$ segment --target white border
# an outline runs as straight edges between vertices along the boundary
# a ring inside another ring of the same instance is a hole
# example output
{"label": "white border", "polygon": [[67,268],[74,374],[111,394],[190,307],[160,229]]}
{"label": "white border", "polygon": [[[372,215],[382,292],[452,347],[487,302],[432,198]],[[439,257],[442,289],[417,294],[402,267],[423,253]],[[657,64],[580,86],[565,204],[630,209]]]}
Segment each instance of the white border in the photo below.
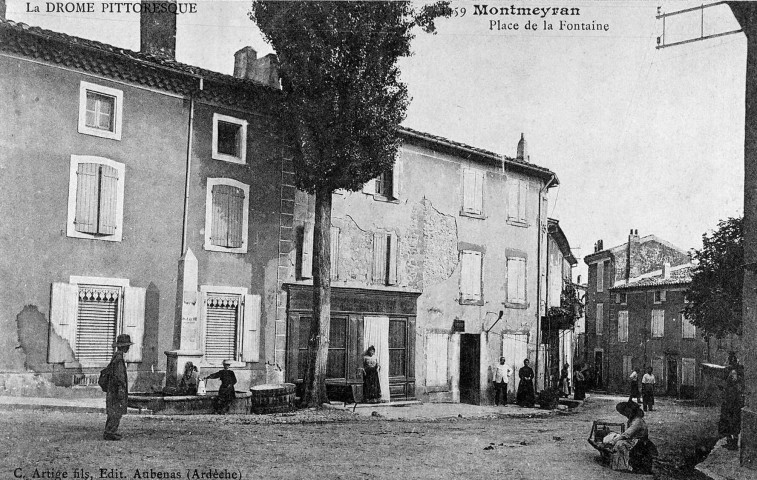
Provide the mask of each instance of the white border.
{"label": "white border", "polygon": [[[70,168],[68,202],[66,231],[68,237],[118,242],[122,241],[123,227],[124,192],[125,176],[125,164],[102,157],[77,155],[71,155]],[[76,212],[77,182],[77,168],[80,163],[97,163],[109,166],[116,169],[119,173],[119,179],[117,185],[117,194],[116,217],[117,222],[116,231],[113,235],[95,235],[77,231],[74,224]]]}
{"label": "white border", "polygon": [[[101,137],[120,141],[122,129],[123,91],[83,81],[80,81],[78,131],[79,133]],[[109,131],[86,126],[86,95],[88,91],[110,96],[115,98],[114,107],[114,131]]]}
{"label": "white border", "polygon": [[[232,253],[247,253],[248,248],[249,209],[249,185],[240,182],[229,178],[208,178],[206,189],[206,211],[205,220],[204,249],[207,251],[212,251]],[[212,187],[216,185],[227,185],[240,188],[244,191],[245,198],[243,204],[243,209],[242,218],[243,222],[242,229],[242,246],[237,248],[227,248],[211,244],[212,222]]]}
{"label": "white border", "polygon": [[[247,136],[247,131],[248,121],[217,113],[213,113],[212,146],[212,159],[241,164],[246,164]],[[239,146],[239,156],[230,155],[218,152],[218,121],[234,124],[241,126],[241,140]]]}

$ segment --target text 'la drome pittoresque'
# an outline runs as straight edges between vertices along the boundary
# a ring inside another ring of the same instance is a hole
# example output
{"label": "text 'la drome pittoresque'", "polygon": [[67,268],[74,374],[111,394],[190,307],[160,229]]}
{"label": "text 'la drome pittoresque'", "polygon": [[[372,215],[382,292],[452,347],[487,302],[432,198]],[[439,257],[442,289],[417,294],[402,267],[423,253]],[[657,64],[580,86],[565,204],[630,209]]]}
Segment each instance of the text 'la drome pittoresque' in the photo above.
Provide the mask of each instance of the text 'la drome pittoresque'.
{"label": "text 'la drome pittoresque'", "polygon": [[538,16],[542,18],[549,16],[571,16],[580,15],[580,8],[552,7],[517,7],[513,5],[506,7],[500,7],[485,5],[474,4],[474,10],[473,15],[495,16],[496,15],[531,16]]}

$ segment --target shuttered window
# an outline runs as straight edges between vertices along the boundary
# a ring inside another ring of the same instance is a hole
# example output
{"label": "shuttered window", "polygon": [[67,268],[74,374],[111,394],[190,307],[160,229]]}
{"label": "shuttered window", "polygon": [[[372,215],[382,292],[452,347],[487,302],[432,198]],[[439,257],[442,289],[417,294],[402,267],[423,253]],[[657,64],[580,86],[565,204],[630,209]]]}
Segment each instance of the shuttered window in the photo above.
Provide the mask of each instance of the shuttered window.
{"label": "shuttered window", "polygon": [[682,333],[682,338],[687,339],[692,339],[696,337],[696,328],[688,317],[682,312],[680,316],[681,317]]}
{"label": "shuttered window", "polygon": [[529,191],[529,184],[527,181],[510,178],[507,183],[508,209],[507,215],[508,221],[523,224],[528,224],[528,219],[529,207],[528,203]]}
{"label": "shuttered window", "polygon": [[681,385],[690,386],[696,386],[696,359],[692,358],[681,358]]}
{"label": "shuttered window", "polygon": [[429,387],[444,387],[448,386],[448,354],[449,334],[443,333],[428,333],[426,339],[426,385]]}
{"label": "shuttered window", "polygon": [[479,215],[483,215],[483,194],[484,172],[479,170],[469,169],[464,169],[463,174],[463,212],[468,214]]}
{"label": "shuttered window", "polygon": [[208,179],[206,205],[205,249],[209,250],[236,253],[246,253],[247,249],[249,197],[249,185],[230,179]]}
{"label": "shuttered window", "polygon": [[596,265],[596,292],[603,292],[604,288],[604,262],[597,262]]}
{"label": "shuttered window", "polygon": [[482,283],[482,253],[477,251],[461,251],[460,257],[461,261],[460,296],[461,302],[478,302],[482,300],[481,281]]}
{"label": "shuttered window", "polygon": [[521,257],[509,257],[507,260],[507,303],[526,304],[526,259]]}
{"label": "shuttered window", "polygon": [[628,379],[629,379],[630,376],[632,371],[632,356],[628,355],[624,355],[622,359],[623,361],[623,378]]}
{"label": "shuttered window", "polygon": [[604,304],[599,302],[596,306],[595,327],[595,331],[596,335],[603,335],[603,324],[604,320],[603,311]]}
{"label": "shuttered window", "polygon": [[664,337],[664,310],[652,310],[651,329],[652,337]]}
{"label": "shuttered window", "polygon": [[107,165],[96,163],[79,163],[77,168],[76,205],[76,212],[74,221],[75,231],[96,235],[115,235],[118,224],[117,214],[118,198],[118,185],[119,175],[116,169]]}
{"label": "shuttered window", "polygon": [[206,299],[205,336],[205,359],[212,361],[220,361],[227,359],[234,361],[238,359],[238,349],[237,334],[240,306],[240,295],[223,295],[209,294]]}
{"label": "shuttered window", "polygon": [[113,345],[115,341],[121,295],[121,289],[117,288],[94,286],[80,286],[78,294],[77,328],[76,335],[76,354],[77,360],[84,364],[97,364],[109,362],[113,352]]}
{"label": "shuttered window", "polygon": [[407,319],[390,319],[389,324],[389,335],[388,339],[389,353],[389,376],[406,376],[406,364],[407,354],[406,350],[407,344]]}
{"label": "shuttered window", "polygon": [[339,263],[339,252],[340,228],[332,226],[330,233],[330,260],[331,264],[330,273],[331,279],[337,280],[339,276],[339,271],[338,267]]}
{"label": "shuttered window", "polygon": [[[347,318],[332,316],[330,319],[330,329],[329,346],[327,362],[327,378],[346,378],[346,372],[347,322]],[[309,333],[309,324],[307,331]]]}
{"label": "shuttered window", "polygon": [[388,233],[380,232],[374,233],[373,248],[372,279],[374,283],[385,285],[394,285],[398,283],[397,262],[398,262],[399,244],[397,236],[392,232]]}
{"label": "shuttered window", "polygon": [[628,342],[628,328],[629,318],[628,311],[618,311],[618,342],[625,343],[623,342]]}

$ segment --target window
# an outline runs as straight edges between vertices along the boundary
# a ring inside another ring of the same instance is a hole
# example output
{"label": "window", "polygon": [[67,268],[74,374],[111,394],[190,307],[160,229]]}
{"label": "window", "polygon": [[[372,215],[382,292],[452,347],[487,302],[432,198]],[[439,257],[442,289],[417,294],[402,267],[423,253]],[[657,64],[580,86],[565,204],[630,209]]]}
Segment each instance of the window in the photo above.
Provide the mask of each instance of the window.
{"label": "window", "polygon": [[70,167],[67,230],[67,237],[84,238],[111,241],[122,241],[122,230],[125,168],[124,164],[100,157],[71,155]]}
{"label": "window", "polygon": [[596,292],[603,292],[604,288],[604,262],[596,262]]}
{"label": "window", "polygon": [[624,293],[616,293],[616,303],[624,305],[627,304],[627,293],[622,292]]}
{"label": "window", "polygon": [[[347,358],[347,337],[348,333],[347,328],[348,322],[346,317],[342,317],[332,316],[330,322],[329,346],[326,371],[326,378],[346,378]],[[298,367],[298,378],[304,378],[307,366],[308,350],[308,341],[311,321],[311,317],[307,316],[299,316],[299,331],[297,357]]]}
{"label": "window", "polygon": [[483,194],[484,172],[479,170],[469,169],[463,169],[463,204],[461,213],[465,215],[483,216]]}
{"label": "window", "polygon": [[508,207],[507,219],[508,223],[520,226],[528,226],[529,214],[529,184],[527,181],[510,178],[507,183]]}
{"label": "window", "polygon": [[202,310],[201,315],[203,323],[203,351],[204,363],[209,366],[221,364],[224,359],[232,360],[234,366],[244,366],[244,362],[258,362],[260,337],[259,327],[260,313],[260,295],[247,295],[247,289],[242,287],[227,287],[201,286],[202,302]]}
{"label": "window", "polygon": [[78,129],[79,133],[117,140],[121,139],[123,91],[86,82],[80,82],[80,89]]}
{"label": "window", "polygon": [[681,358],[681,386],[696,386],[696,359],[692,358]]}
{"label": "window", "polygon": [[[113,352],[113,344],[117,336],[122,333],[129,334],[134,344],[125,357],[127,362],[141,362],[141,356],[144,327],[145,299],[146,288],[130,287],[128,279],[122,279],[72,276],[69,283],[53,283],[51,297],[50,321],[51,325],[48,358],[49,363],[63,363],[67,366],[76,366],[77,361],[83,368],[108,365]],[[53,335],[62,338],[65,343],[53,340]]]}
{"label": "window", "polygon": [[507,257],[507,303],[514,304],[522,305],[526,304],[526,258],[518,257]]}
{"label": "window", "polygon": [[664,290],[658,290],[654,291],[654,303],[657,304],[661,303],[666,301],[666,291]]}
{"label": "window", "polygon": [[449,333],[428,333],[426,339],[426,387],[448,387],[448,357]]}
{"label": "window", "polygon": [[633,366],[632,365],[632,356],[628,355],[624,355],[622,358],[623,364],[623,378],[627,380],[630,376],[632,371]]}
{"label": "window", "polygon": [[381,199],[395,200],[400,198],[400,193],[402,170],[402,159],[398,157],[395,161],[394,165],[392,169],[383,173],[377,177],[364,184],[363,188],[363,192],[370,195],[374,195],[374,198]]}
{"label": "window", "polygon": [[[299,279],[305,279],[312,278],[314,227],[312,222],[305,222],[298,233],[299,257]],[[340,228],[331,225],[331,241],[330,245],[331,267],[331,279],[338,280],[339,246]]]}
{"label": "window", "polygon": [[213,118],[212,149],[212,158],[218,160],[242,164],[246,164],[247,132],[248,121],[216,113],[214,113]]}
{"label": "window", "polygon": [[652,310],[652,323],[651,327],[652,337],[664,337],[664,310]]}
{"label": "window", "polygon": [[628,326],[629,320],[628,311],[618,311],[618,342],[623,343],[628,342]]}
{"label": "window", "polygon": [[397,266],[399,247],[398,239],[395,233],[374,232],[373,249],[372,278],[374,283],[385,285],[394,285],[398,284]]}
{"label": "window", "polygon": [[683,313],[681,313],[680,318],[681,318],[682,332],[682,338],[687,339],[692,339],[696,337],[696,327],[692,323],[690,319]]}
{"label": "window", "polygon": [[406,354],[407,338],[408,334],[407,329],[407,319],[389,319],[389,335],[388,339],[389,357],[389,377],[406,376],[406,366],[407,358]]}
{"label": "window", "polygon": [[460,252],[461,271],[460,276],[460,304],[479,304],[482,300],[482,253],[477,251],[464,250]]}
{"label": "window", "polygon": [[599,302],[596,306],[595,329],[596,335],[603,335],[603,320],[604,322],[603,314],[603,310],[604,304]]}
{"label": "window", "polygon": [[247,253],[249,199],[249,185],[231,179],[215,178],[207,178],[205,237],[204,249],[211,251],[238,253]]}

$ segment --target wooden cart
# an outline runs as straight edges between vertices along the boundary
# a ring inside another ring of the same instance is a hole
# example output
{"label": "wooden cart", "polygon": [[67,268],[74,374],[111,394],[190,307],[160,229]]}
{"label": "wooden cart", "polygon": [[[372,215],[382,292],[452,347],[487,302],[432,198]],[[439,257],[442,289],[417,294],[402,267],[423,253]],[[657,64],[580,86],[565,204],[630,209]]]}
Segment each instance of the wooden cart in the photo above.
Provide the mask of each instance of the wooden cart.
{"label": "wooden cart", "polygon": [[594,420],[592,426],[588,439],[588,441],[591,445],[600,452],[603,461],[609,463],[612,455],[612,448],[603,444],[602,441],[607,435],[614,432],[622,434],[625,430],[625,424],[623,423]]}

